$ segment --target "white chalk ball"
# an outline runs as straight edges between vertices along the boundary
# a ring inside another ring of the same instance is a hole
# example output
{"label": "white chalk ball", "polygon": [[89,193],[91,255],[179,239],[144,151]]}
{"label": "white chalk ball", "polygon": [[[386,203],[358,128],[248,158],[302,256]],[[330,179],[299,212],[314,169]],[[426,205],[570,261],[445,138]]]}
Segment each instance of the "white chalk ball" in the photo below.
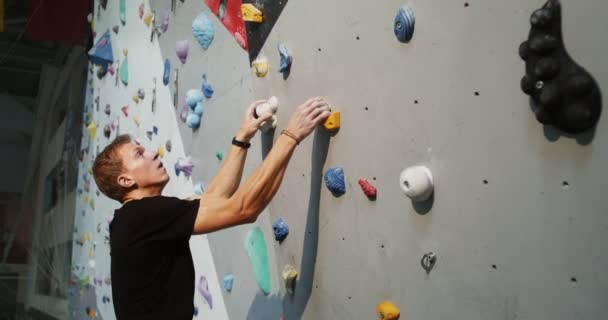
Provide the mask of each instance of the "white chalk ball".
{"label": "white chalk ball", "polygon": [[413,166],[402,171],[400,175],[400,186],[403,192],[412,200],[418,202],[427,200],[432,195],[434,188],[433,178],[430,170],[424,166]]}

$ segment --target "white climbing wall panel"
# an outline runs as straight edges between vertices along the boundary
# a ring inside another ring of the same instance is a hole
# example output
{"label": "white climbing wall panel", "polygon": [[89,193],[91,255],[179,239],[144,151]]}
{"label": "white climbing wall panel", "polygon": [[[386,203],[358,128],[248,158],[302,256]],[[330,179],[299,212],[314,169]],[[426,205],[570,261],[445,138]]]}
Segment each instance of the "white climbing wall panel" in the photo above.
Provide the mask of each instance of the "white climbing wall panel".
{"label": "white climbing wall panel", "polygon": [[[147,1],[126,1],[126,26],[119,23],[119,1],[108,1],[106,11],[95,6],[95,29],[99,38],[106,30],[110,30],[114,60],[124,61],[123,49],[128,49],[129,69],[128,86],[116,81],[117,75],[106,74],[101,80],[97,76],[97,67],[93,67],[93,73],[88,72],[88,84],[84,109],[86,123],[95,122],[98,127],[94,138],[83,128],[82,150],[87,150],[79,166],[78,195],[76,207],[72,269],[72,276],[78,283],[70,288],[70,315],[72,319],[84,319],[89,309],[94,309],[98,319],[116,319],[112,303],[111,286],[106,283],[106,279],[111,282],[109,245],[105,237],[109,235],[108,222],[120,204],[98,193],[98,189],[89,170],[97,153],[97,147],[100,151],[119,134],[130,134],[150,150],[156,150],[170,139],[172,147],[170,152],[166,151],[163,161],[171,178],[162,195],[185,198],[193,195],[193,178],[187,178],[182,174],[177,178],[172,167],[178,159],[187,156],[178,126],[178,118],[174,111],[170,89],[162,83],[164,57],[161,53],[157,39],[150,43],[150,31],[138,14],[138,6],[143,3],[145,13],[152,11]],[[207,237],[203,235],[191,237],[190,244],[195,268],[197,289],[193,298],[199,319],[228,319]],[[200,276],[206,276],[212,297],[211,304],[206,302],[198,291]],[[109,138],[104,137],[103,127],[114,122],[115,126]],[[156,78],[156,111],[152,113],[153,87],[153,78]],[[146,97],[137,103],[132,98],[142,88]],[[155,125],[158,131],[148,138],[147,131],[152,131]],[[114,25],[119,25],[118,35],[111,30]],[[128,116],[120,109],[128,104]],[[105,113],[106,104],[110,105],[110,116]],[[85,186],[85,180],[91,181],[88,191]],[[100,96],[98,109],[94,99]],[[159,291],[158,295],[168,294]],[[197,56],[192,51],[190,56]],[[134,119],[139,119],[138,125]]]}

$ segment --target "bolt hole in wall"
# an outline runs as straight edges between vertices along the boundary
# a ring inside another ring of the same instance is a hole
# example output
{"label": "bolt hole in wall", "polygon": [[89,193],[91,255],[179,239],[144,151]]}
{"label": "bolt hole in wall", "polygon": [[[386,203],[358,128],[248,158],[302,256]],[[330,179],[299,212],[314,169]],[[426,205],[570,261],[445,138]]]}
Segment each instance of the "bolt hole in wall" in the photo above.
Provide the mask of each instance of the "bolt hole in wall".
{"label": "bolt hole in wall", "polygon": [[414,104],[418,104],[418,100],[414,100]]}
{"label": "bolt hole in wall", "polygon": [[576,283],[577,281],[578,280],[574,277],[573,277],[570,279],[572,283]]}
{"label": "bolt hole in wall", "polygon": [[357,38],[355,39],[360,40],[360,37],[358,36],[355,37]]}
{"label": "bolt hole in wall", "polygon": [[483,182],[484,185],[487,185],[489,183],[488,180],[484,179]]}
{"label": "bolt hole in wall", "polygon": [[569,186],[569,182],[567,181],[563,181],[562,184],[563,188],[568,188]]}
{"label": "bolt hole in wall", "polygon": [[365,108],[366,112],[368,109],[367,105]]}
{"label": "bolt hole in wall", "polygon": [[474,94],[475,96],[479,96],[481,94],[477,91],[475,91]]}
{"label": "bolt hole in wall", "polygon": [[373,177],[374,182],[376,179],[376,177]]}
{"label": "bolt hole in wall", "polygon": [[321,52],[322,51],[321,48],[318,48],[318,51]]}
{"label": "bolt hole in wall", "polygon": [[464,7],[469,7],[469,3],[467,2],[465,2],[464,5]]}
{"label": "bolt hole in wall", "polygon": [[492,267],[492,268],[496,270],[497,269],[497,265],[493,264]]}

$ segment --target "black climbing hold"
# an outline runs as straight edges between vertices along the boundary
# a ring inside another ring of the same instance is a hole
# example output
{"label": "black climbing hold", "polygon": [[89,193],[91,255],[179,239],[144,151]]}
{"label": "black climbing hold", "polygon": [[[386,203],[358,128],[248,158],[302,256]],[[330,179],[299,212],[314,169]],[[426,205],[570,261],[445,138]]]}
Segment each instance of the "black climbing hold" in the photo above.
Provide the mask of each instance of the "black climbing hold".
{"label": "black climbing hold", "polygon": [[594,127],[598,121],[602,110],[601,93],[599,87],[589,72],[575,62],[569,55],[565,48],[562,35],[561,14],[561,5],[559,0],[548,0],[542,8],[537,10],[531,15],[530,22],[532,26],[527,40],[519,46],[519,55],[526,63],[526,74],[521,80],[521,88],[524,93],[531,96],[534,106],[533,110],[538,121],[546,125],[552,125],[568,133],[581,133]]}
{"label": "black climbing hold", "polygon": [[[552,21],[554,17],[554,16],[553,12],[549,6],[548,8],[546,4],[544,8],[538,9],[531,15],[530,22],[534,27],[548,27],[549,25]],[[559,12],[556,16],[556,18],[559,19]],[[548,4],[553,0],[550,0],[546,3]]]}
{"label": "black climbing hold", "polygon": [[559,70],[559,66],[557,61],[551,58],[542,58],[535,63],[534,71],[534,75],[541,80],[545,80],[553,78],[557,74]]}
{"label": "black climbing hold", "polygon": [[532,78],[527,75],[525,75],[521,80],[521,88],[523,92],[529,95],[531,95],[534,91],[536,87],[536,84]]}
{"label": "black climbing hold", "polygon": [[559,46],[559,43],[555,37],[551,35],[547,34],[542,34],[534,37],[530,39],[529,44],[527,41],[528,48],[539,54],[548,54]]}

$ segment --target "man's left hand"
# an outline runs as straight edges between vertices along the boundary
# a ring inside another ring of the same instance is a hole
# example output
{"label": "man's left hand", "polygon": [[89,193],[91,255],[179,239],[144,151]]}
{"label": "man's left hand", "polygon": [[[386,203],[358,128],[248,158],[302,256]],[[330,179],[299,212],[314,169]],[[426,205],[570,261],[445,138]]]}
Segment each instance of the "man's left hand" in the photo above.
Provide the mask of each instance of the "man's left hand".
{"label": "man's left hand", "polygon": [[255,110],[257,106],[263,103],[267,103],[267,100],[259,100],[254,102],[248,107],[246,111],[240,128],[236,136],[236,139],[243,142],[248,142],[254,137],[258,130],[261,124],[265,121],[269,120],[273,115],[270,113],[263,114],[256,118],[255,115]]}

